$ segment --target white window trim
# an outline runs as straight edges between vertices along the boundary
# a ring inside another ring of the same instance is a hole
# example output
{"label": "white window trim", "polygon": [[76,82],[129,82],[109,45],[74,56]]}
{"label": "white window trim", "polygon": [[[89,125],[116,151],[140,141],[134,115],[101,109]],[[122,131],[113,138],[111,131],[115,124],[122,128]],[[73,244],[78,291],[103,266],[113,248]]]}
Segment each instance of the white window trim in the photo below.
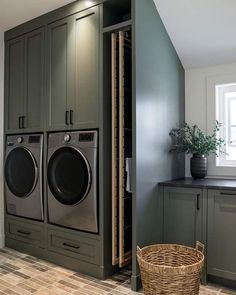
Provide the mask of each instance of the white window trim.
{"label": "white window trim", "polygon": [[[226,75],[222,76],[210,76],[208,77],[206,82],[207,98],[207,134],[211,134],[214,127],[215,127],[215,123],[217,118],[216,114],[217,108],[215,96],[216,92],[216,85],[225,84],[235,84],[236,79],[236,75]],[[211,176],[227,177],[228,176],[236,177],[236,167],[232,167],[228,166],[227,167],[217,166],[216,163],[216,156],[211,154],[208,158],[208,175]]]}
{"label": "white window trim", "polygon": [[[235,101],[236,86],[234,82],[234,84],[224,84],[216,85],[215,88],[215,99],[220,98],[220,100],[216,100],[216,118],[220,123],[224,123],[219,133],[219,137],[226,139],[227,147],[235,149],[235,143],[233,144],[229,144],[229,143],[231,139],[231,128],[229,128],[236,125],[230,125],[231,114],[230,109],[231,102],[234,98]],[[236,167],[236,160],[229,160],[225,154],[222,154],[220,157],[216,158],[217,167]],[[227,109],[225,109],[225,101],[221,98],[225,97],[225,93],[229,94],[229,90],[233,95],[234,92],[234,96],[230,95],[226,98],[227,100]],[[223,128],[224,124],[227,124],[228,128]],[[226,112],[221,112],[218,110],[223,110],[224,108]],[[228,90],[225,90],[225,87],[228,87]]]}

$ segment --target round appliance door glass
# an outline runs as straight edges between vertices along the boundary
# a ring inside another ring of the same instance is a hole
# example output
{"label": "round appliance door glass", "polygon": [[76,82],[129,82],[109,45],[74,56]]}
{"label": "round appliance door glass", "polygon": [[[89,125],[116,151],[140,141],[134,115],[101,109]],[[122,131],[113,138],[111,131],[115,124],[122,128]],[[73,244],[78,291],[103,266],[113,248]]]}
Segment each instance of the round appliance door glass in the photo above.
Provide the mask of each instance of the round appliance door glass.
{"label": "round appliance door glass", "polygon": [[57,150],[51,157],[48,164],[48,184],[51,191],[55,198],[61,203],[65,205],[74,205],[82,202],[87,195],[89,191],[91,183],[91,178],[90,167],[88,162],[84,155],[78,150],[72,147],[64,147]]}
{"label": "round appliance door glass", "polygon": [[9,189],[15,196],[19,197],[24,198],[30,195],[33,191],[37,183],[38,175],[38,171],[37,164],[33,155],[29,150],[24,147],[17,147],[11,151],[8,155],[6,159],[5,166],[5,177],[6,183]]}

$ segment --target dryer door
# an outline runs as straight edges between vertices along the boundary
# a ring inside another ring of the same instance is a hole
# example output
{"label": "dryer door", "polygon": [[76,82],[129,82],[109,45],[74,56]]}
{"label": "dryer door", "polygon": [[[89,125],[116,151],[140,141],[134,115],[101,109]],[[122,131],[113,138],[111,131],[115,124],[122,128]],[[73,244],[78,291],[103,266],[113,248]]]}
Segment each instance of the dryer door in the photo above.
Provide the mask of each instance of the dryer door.
{"label": "dryer door", "polygon": [[48,166],[47,172],[48,182],[49,187],[54,197],[61,203],[65,205],[75,205],[83,201],[86,197],[90,189],[91,183],[91,173],[89,164],[86,158],[78,149],[71,147],[62,147],[55,151],[52,155],[49,161]]}
{"label": "dryer door", "polygon": [[5,163],[5,177],[6,183],[8,187],[12,194],[18,197],[23,198],[28,197],[33,191],[37,183],[38,177],[38,169],[36,161],[33,155],[27,148],[23,147],[17,147],[10,152],[7,157]]}

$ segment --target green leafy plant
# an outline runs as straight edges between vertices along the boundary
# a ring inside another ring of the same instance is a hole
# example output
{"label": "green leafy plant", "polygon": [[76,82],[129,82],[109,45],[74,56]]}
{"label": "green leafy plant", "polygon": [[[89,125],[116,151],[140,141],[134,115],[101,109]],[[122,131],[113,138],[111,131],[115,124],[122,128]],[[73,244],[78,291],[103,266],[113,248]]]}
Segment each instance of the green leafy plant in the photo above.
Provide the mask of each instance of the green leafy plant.
{"label": "green leafy plant", "polygon": [[218,136],[221,125],[217,120],[216,124],[211,135],[205,135],[197,125],[191,126],[185,122],[180,128],[171,129],[170,135],[172,138],[172,146],[171,150],[179,153],[194,154],[203,155],[207,156],[211,154],[219,155],[220,154],[225,153],[225,141]]}

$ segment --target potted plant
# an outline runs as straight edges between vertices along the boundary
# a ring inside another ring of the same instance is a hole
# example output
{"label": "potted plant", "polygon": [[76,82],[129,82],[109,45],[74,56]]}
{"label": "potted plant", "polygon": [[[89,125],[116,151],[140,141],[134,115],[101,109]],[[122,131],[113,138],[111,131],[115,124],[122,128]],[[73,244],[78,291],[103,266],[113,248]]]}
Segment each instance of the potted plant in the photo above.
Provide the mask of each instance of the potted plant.
{"label": "potted plant", "polygon": [[223,139],[219,138],[218,133],[220,129],[221,124],[216,120],[216,124],[211,135],[205,135],[197,125],[191,126],[185,122],[180,128],[171,129],[170,135],[172,138],[172,146],[171,151],[174,151],[180,153],[192,154],[191,161],[191,174],[193,178],[204,178],[207,174],[207,158],[210,154],[214,154],[218,157],[218,154],[225,153],[225,143]]}

